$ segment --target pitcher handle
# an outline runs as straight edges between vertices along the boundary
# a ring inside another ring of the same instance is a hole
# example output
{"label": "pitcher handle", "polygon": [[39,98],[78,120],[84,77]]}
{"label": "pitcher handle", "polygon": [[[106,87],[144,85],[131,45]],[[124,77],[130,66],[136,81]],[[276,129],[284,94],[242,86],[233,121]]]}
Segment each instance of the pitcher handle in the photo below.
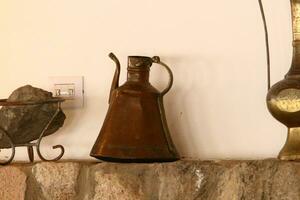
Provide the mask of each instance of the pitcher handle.
{"label": "pitcher handle", "polygon": [[164,96],[171,88],[173,84],[173,74],[171,70],[165,63],[161,62],[159,56],[156,56],[152,57],[153,64],[154,63],[156,63],[162,65],[167,71],[169,75],[169,81],[167,87],[161,92],[161,96]]}

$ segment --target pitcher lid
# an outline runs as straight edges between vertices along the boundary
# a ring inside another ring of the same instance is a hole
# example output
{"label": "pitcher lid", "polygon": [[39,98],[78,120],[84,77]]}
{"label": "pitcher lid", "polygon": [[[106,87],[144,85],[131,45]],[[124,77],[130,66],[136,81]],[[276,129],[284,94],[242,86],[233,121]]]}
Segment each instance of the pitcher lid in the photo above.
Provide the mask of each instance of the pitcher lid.
{"label": "pitcher lid", "polygon": [[128,56],[128,68],[138,68],[147,67],[151,67],[152,63],[152,58],[143,56]]}

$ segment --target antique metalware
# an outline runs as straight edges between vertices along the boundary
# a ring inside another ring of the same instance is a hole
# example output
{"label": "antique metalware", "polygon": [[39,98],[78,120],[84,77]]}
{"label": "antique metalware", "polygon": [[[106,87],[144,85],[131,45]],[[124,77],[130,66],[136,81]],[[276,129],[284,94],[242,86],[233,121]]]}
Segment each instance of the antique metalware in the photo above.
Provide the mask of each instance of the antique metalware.
{"label": "antique metalware", "polygon": [[[282,160],[300,160],[300,0],[290,0],[292,13],[293,39],[293,57],[291,66],[288,72],[283,79],[271,87],[268,92],[266,100],[268,109],[273,116],[275,118],[282,123],[288,128],[288,134],[286,142],[284,146],[277,157]],[[268,64],[268,85],[270,88],[270,62],[269,49],[267,28],[262,5],[261,0],[259,0],[266,32],[266,37]]]}
{"label": "antique metalware", "polygon": [[[174,161],[180,158],[170,136],[164,111],[163,100],[164,95],[169,91],[172,86],[173,80],[173,76],[169,67],[160,61],[159,57],[155,56],[154,58],[139,56],[128,56],[127,80],[122,86],[118,87],[120,71],[120,63],[116,56],[112,53],[108,54],[116,64],[116,69],[112,83],[109,99],[109,108],[106,117],[99,135],[91,151],[90,155],[101,160],[123,162],[153,162]],[[170,79],[167,87],[161,93],[149,83],[149,74],[152,63],[157,63],[165,67],[169,74]]]}
{"label": "antique metalware", "polygon": [[16,102],[18,101],[12,102],[6,100],[8,99],[1,99],[0,102],[0,106],[8,107],[27,106],[33,106],[45,104],[57,104],[57,109],[55,113],[53,115],[40,134],[40,135],[37,141],[33,142],[24,143],[20,144],[20,143],[16,144],[11,138],[8,132],[2,127],[0,127],[1,131],[8,140],[9,141],[11,150],[12,150],[10,158],[6,161],[2,162],[0,162],[0,165],[5,165],[11,163],[14,158],[15,154],[15,148],[18,147],[27,147],[29,159],[31,163],[32,162],[34,161],[34,154],[33,147],[36,147],[37,153],[40,159],[44,161],[56,161],[60,159],[63,156],[64,152],[64,147],[61,145],[57,145],[53,146],[53,149],[59,148],[61,151],[60,155],[53,159],[47,160],[42,154],[40,150],[40,145],[43,137],[44,137],[47,130],[55,118],[59,113],[61,110],[61,103],[65,100],[61,98],[53,98],[48,100],[42,101],[28,101]]}

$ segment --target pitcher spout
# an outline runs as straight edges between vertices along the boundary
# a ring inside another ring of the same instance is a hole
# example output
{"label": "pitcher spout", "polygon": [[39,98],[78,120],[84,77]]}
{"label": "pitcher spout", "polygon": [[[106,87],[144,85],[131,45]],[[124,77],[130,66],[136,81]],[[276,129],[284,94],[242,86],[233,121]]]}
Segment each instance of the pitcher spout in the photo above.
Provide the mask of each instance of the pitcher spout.
{"label": "pitcher spout", "polygon": [[109,99],[109,103],[111,102],[112,96],[114,90],[119,87],[119,83],[120,69],[121,68],[120,63],[117,57],[112,53],[110,53],[109,56],[115,63],[116,64],[116,68],[112,82],[110,92]]}

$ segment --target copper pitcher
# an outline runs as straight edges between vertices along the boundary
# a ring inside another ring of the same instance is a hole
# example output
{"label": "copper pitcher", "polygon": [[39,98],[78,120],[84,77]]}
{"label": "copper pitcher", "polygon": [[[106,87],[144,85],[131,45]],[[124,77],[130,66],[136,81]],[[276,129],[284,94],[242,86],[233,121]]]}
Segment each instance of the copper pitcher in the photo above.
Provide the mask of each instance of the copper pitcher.
{"label": "copper pitcher", "polygon": [[[180,158],[170,136],[165,115],[163,103],[163,96],[171,89],[173,82],[173,76],[169,67],[160,61],[159,57],[155,56],[154,58],[139,56],[128,56],[127,81],[119,88],[120,63],[116,56],[112,53],[108,54],[116,64],[116,69],[110,92],[109,101],[109,108],[106,117],[99,135],[91,151],[90,156],[106,161],[125,162],[155,162],[174,161]],[[169,74],[170,79],[167,87],[161,93],[149,83],[149,74],[152,63],[157,63],[165,67]]]}

